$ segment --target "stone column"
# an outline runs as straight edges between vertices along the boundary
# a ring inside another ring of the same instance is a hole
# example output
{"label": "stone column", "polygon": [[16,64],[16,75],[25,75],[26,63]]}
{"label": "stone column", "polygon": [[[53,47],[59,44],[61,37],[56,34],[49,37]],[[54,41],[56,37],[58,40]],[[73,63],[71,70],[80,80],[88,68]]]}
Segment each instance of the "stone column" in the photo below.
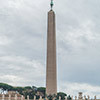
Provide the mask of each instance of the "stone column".
{"label": "stone column", "polygon": [[84,94],[84,100],[86,100],[86,96]]}
{"label": "stone column", "polygon": [[23,95],[21,95],[21,100],[23,100]]}
{"label": "stone column", "polygon": [[73,96],[72,95],[71,100],[73,100]]}
{"label": "stone column", "polygon": [[57,98],[55,97],[52,99],[55,100]]}
{"label": "stone column", "polygon": [[34,94],[34,100],[36,100],[36,96]]}
{"label": "stone column", "polygon": [[61,100],[61,96],[59,96],[59,100]]}
{"label": "stone column", "polygon": [[17,100],[17,94],[15,94],[15,100]]}
{"label": "stone column", "polygon": [[65,96],[65,100],[67,100],[67,96]]}
{"label": "stone column", "polygon": [[41,95],[39,100],[42,100],[42,96]]}
{"label": "stone column", "polygon": [[9,93],[9,100],[11,100],[11,95]]}
{"label": "stone column", "polygon": [[90,99],[90,96],[88,94],[88,100]]}
{"label": "stone column", "polygon": [[6,99],[5,98],[5,95],[3,93],[2,95],[2,100]]}
{"label": "stone column", "polygon": [[27,97],[27,100],[29,100],[29,94]]}
{"label": "stone column", "polygon": [[75,96],[75,100],[77,100],[77,96]]}
{"label": "stone column", "polygon": [[48,100],[47,96],[45,99]]}
{"label": "stone column", "polygon": [[96,96],[94,96],[94,100],[96,100]]}

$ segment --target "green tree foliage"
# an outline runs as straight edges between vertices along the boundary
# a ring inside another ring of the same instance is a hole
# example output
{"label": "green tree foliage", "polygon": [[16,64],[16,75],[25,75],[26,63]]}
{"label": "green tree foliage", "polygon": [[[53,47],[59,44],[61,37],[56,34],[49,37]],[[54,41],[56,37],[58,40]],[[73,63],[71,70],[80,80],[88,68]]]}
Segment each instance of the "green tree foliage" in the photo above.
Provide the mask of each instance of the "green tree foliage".
{"label": "green tree foliage", "polygon": [[72,97],[71,99],[70,94],[67,98],[67,100],[72,100]]}
{"label": "green tree foliage", "polygon": [[26,89],[23,87],[14,87],[15,89],[15,91],[17,91],[22,95],[23,95],[23,91]]}
{"label": "green tree foliage", "polygon": [[23,88],[27,89],[31,89],[33,88],[29,86],[27,86]]}
{"label": "green tree foliage", "polygon": [[1,89],[11,91],[9,90],[14,90],[14,88],[13,87],[9,85],[4,83],[0,83],[0,87]]}
{"label": "green tree foliage", "polygon": [[53,96],[51,95],[49,95],[48,98],[48,100],[53,100]]}
{"label": "green tree foliage", "polygon": [[36,91],[42,92],[44,95],[46,91],[46,88],[44,87],[40,87],[36,89],[38,90]]}
{"label": "green tree foliage", "polygon": [[34,91],[34,90],[30,91],[24,91],[23,94],[25,97],[26,99],[28,94],[29,96],[30,97],[28,98],[33,99],[35,94],[36,94]]}
{"label": "green tree foliage", "polygon": [[62,100],[64,100],[66,98],[64,97],[68,95],[62,92],[58,92],[60,93],[57,93],[57,98],[58,100],[60,95],[61,99]]}
{"label": "green tree foliage", "polygon": [[[38,88],[34,86],[30,87],[31,86],[21,87],[14,87],[10,85],[4,83],[0,83],[0,88],[4,90],[11,91],[16,91],[20,93],[20,94],[25,96],[26,99],[28,94],[31,100],[32,99],[34,98],[34,95],[36,95],[36,98],[39,99],[40,97],[40,95],[37,95],[37,92],[39,92],[39,93],[44,95],[43,99],[44,97],[45,99],[46,93],[45,95],[46,91],[46,88],[44,87],[40,87]],[[57,99],[59,99],[59,95],[60,96],[62,100],[64,100],[64,97],[68,95],[62,92],[58,92],[60,93],[57,93]],[[51,95],[47,97],[51,100],[54,96],[55,98],[55,95],[51,96]],[[69,95],[68,100],[71,100],[71,98]]]}

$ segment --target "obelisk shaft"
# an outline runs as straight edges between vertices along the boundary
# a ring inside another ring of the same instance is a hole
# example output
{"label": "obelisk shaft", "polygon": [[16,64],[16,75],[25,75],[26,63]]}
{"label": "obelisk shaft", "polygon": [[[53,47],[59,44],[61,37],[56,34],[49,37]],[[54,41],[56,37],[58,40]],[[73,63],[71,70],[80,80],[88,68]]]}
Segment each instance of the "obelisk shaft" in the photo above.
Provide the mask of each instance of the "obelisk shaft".
{"label": "obelisk shaft", "polygon": [[55,14],[53,10],[50,10],[48,13],[48,26],[47,41],[47,62],[46,77],[46,94],[48,95],[52,95],[57,94],[57,79],[56,75],[57,77],[56,68],[56,39],[55,24]]}

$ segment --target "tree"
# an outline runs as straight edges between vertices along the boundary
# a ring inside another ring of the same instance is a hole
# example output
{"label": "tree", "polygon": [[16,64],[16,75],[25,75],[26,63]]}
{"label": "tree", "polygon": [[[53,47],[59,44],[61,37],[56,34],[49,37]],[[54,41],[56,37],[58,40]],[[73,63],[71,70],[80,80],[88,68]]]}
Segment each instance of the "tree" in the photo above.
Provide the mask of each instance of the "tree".
{"label": "tree", "polygon": [[45,87],[40,87],[36,89],[38,90],[37,91],[44,93],[45,93],[46,89]]}
{"label": "tree", "polygon": [[67,96],[67,94],[62,92],[58,92],[60,93],[57,93],[57,98],[58,100],[60,95],[61,99],[62,100],[66,99],[65,98],[65,96]]}
{"label": "tree", "polygon": [[48,100],[53,100],[53,98],[57,98],[56,97],[55,93],[54,95],[51,95],[47,96]]}
{"label": "tree", "polygon": [[43,99],[45,96],[46,88],[44,87],[41,87],[37,88],[38,93],[39,92],[43,92],[41,93],[45,95],[44,96]]}
{"label": "tree", "polygon": [[27,89],[31,89],[33,88],[29,86],[27,86],[23,88]]}
{"label": "tree", "polygon": [[9,91],[13,89],[13,87],[9,85],[4,83],[0,83],[0,88],[2,88],[4,90],[8,90]]}
{"label": "tree", "polygon": [[67,100],[71,100],[72,98],[71,99],[70,94],[67,98]]}

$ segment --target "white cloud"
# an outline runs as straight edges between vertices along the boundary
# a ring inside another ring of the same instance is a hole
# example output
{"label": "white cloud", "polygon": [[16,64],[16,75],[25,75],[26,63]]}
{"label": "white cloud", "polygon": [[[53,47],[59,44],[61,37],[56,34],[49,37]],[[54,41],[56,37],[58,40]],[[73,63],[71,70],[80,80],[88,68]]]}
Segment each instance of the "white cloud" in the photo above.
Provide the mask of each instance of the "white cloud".
{"label": "white cloud", "polygon": [[8,45],[13,42],[6,36],[0,36],[0,43],[1,47],[3,45]]}
{"label": "white cloud", "polygon": [[[12,82],[12,85],[29,85],[27,84],[33,85],[37,83],[37,86],[39,81],[43,81],[45,73],[44,66],[39,62],[35,60],[31,60],[27,58],[18,56],[2,56],[4,57],[0,57],[1,68],[0,66],[1,73],[0,74],[2,82],[7,82],[11,84]],[[43,82],[40,83],[43,85]],[[14,80],[15,77],[15,82]]]}
{"label": "white cloud", "polygon": [[9,84],[13,85],[14,86],[21,84],[21,83],[24,79],[20,77],[12,75],[8,75],[10,74],[6,75],[1,75],[0,80],[4,80],[3,81],[8,83]]}
{"label": "white cloud", "polygon": [[83,92],[83,97],[84,95],[88,96],[89,94],[90,98],[92,98],[93,99],[96,94],[97,98],[100,98],[100,87],[99,86],[95,86],[88,84],[84,83],[80,84],[82,83],[72,83],[68,82],[62,83],[62,81],[59,85],[59,89],[61,92],[61,90],[65,92],[67,94],[73,96],[71,95],[75,96],[73,97],[78,96],[78,92]]}

